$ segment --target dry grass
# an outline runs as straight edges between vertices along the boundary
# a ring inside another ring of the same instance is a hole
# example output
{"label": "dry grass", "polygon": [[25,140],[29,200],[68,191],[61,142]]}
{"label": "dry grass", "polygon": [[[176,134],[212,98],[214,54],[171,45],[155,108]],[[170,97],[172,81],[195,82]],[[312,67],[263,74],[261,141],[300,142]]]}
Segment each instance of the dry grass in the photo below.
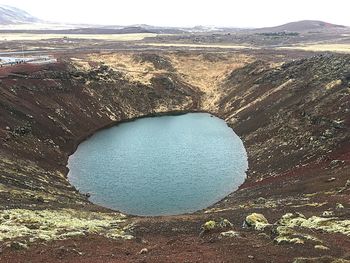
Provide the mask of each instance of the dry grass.
{"label": "dry grass", "polygon": [[147,37],[154,37],[158,34],[149,33],[127,34],[40,34],[18,33],[5,33],[0,35],[0,41],[11,41],[18,40],[22,41],[29,40],[42,40],[62,38],[67,37],[70,39],[93,39],[97,40],[116,41],[134,41],[141,40]]}
{"label": "dry grass", "polygon": [[[222,93],[219,89],[223,81],[232,71],[245,65],[253,60],[253,58],[243,55],[223,53],[220,53],[224,59],[212,59],[203,55],[195,55],[197,54],[183,56],[175,55],[171,55],[169,56],[175,69],[178,71],[180,76],[188,83],[198,88],[205,93],[202,108],[207,110],[215,108],[215,104],[219,99]],[[212,56],[215,58],[216,55]]]}
{"label": "dry grass", "polygon": [[134,82],[138,82],[142,83],[146,85],[151,85],[151,78],[156,74],[163,73],[167,71],[161,70],[156,70],[152,63],[146,62],[142,63],[138,62],[134,59],[134,54],[128,53],[105,53],[103,54],[93,54],[89,55],[88,60],[98,62],[102,62],[115,70],[123,72],[127,76],[130,81]]}
{"label": "dry grass", "polygon": [[202,91],[204,95],[202,102],[202,108],[208,110],[214,110],[216,106],[216,102],[221,98],[224,90],[220,90],[222,83],[231,72],[236,69],[242,67],[255,59],[246,55],[232,53],[222,52],[199,54],[187,54],[182,55],[175,52],[171,52],[162,54],[163,57],[170,61],[175,70],[171,72],[156,69],[152,63],[148,62],[141,63],[134,59],[134,53],[123,52],[111,53],[91,54],[86,59],[73,59],[75,65],[81,69],[89,69],[85,60],[103,63],[116,70],[123,72],[130,81],[143,83],[150,86],[152,77],[158,74],[165,73],[170,73],[175,74],[186,82]]}
{"label": "dry grass", "polygon": [[320,52],[321,51],[327,51],[343,53],[350,53],[350,44],[310,44],[308,45],[302,45],[286,47],[280,47],[280,49],[296,49],[300,50]]}
{"label": "dry grass", "polygon": [[176,43],[143,43],[142,45],[156,46],[159,47],[180,47],[199,48],[213,48],[232,49],[259,49],[261,48],[251,46],[239,45],[235,45],[215,44],[196,44]]}

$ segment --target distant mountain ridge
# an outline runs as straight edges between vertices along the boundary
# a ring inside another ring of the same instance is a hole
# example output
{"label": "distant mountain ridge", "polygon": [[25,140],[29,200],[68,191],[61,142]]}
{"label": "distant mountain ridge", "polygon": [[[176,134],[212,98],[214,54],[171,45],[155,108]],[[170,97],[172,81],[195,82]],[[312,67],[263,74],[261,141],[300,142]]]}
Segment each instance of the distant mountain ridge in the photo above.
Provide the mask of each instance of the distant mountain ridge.
{"label": "distant mountain ridge", "polygon": [[31,15],[25,11],[21,9],[5,5],[0,5],[0,24],[16,24],[33,23],[40,22],[40,19],[37,18]]}
{"label": "distant mountain ridge", "polygon": [[322,21],[314,20],[301,20],[303,21],[299,21],[287,23],[279,26],[262,28],[254,29],[256,30],[266,32],[299,32],[318,31],[322,31],[337,30],[346,29],[347,27],[342,25],[338,25]]}
{"label": "distant mountain ridge", "polygon": [[[192,33],[221,33],[230,32],[267,33],[292,32],[298,33],[315,32],[335,32],[350,31],[350,27],[343,26],[316,20],[305,20],[288,23],[274,27],[256,28],[248,29],[244,28],[205,26],[183,27],[153,26],[145,24],[141,24],[125,26],[111,25],[83,25],[73,24],[69,25],[69,29],[65,28],[62,24],[51,22],[45,22],[31,15],[27,12],[19,8],[13,7],[6,5],[0,5],[0,21],[1,31],[21,32],[52,33],[57,30],[56,33],[73,34],[114,34],[137,33],[175,34]],[[39,24],[41,23],[47,24],[46,25],[45,29],[38,29],[30,26]],[[63,29],[57,29],[58,25]]]}

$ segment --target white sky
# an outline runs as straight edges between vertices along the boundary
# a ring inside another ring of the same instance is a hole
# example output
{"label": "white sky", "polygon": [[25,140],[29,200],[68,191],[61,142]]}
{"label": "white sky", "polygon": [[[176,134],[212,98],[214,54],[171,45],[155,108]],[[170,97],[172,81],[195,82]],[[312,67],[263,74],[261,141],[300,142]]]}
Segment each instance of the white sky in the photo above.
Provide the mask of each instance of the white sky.
{"label": "white sky", "polygon": [[117,25],[144,24],[166,26],[184,26],[207,25],[242,27],[256,27],[273,26],[293,21],[309,19],[314,20],[320,20],[332,23],[350,26],[350,0],[214,0],[196,0],[175,0],[169,1],[163,0],[96,0],[92,1],[86,0],[57,0],[53,1],[47,0],[0,0],[0,4],[5,4],[21,8],[35,16],[42,19],[56,22],[102,24]]}

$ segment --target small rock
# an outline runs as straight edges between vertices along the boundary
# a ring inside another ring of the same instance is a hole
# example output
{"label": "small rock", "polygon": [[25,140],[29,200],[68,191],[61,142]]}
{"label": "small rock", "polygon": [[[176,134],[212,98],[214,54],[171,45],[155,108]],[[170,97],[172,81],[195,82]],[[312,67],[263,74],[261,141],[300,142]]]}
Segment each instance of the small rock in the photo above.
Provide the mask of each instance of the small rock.
{"label": "small rock", "polygon": [[334,177],[332,177],[328,179],[327,178],[326,182],[332,182],[336,180],[336,178]]}
{"label": "small rock", "polygon": [[350,180],[347,180],[347,181],[344,187],[343,187],[337,192],[340,193],[341,193],[348,189],[350,186]]}
{"label": "small rock", "polygon": [[332,160],[331,163],[332,166],[337,166],[338,165],[343,164],[346,162],[342,160]]}
{"label": "small rock", "polygon": [[322,216],[327,217],[333,216],[334,214],[334,212],[332,211],[324,211],[322,214]]}
{"label": "small rock", "polygon": [[124,234],[126,235],[122,235],[121,238],[125,240],[130,240],[136,238],[132,235]]}
{"label": "small rock", "polygon": [[329,248],[325,246],[321,245],[315,245],[314,248],[316,249],[325,250],[329,250]]}
{"label": "small rock", "polygon": [[350,187],[350,180],[347,180],[346,185],[345,183],[345,187]]}
{"label": "small rock", "polygon": [[146,248],[144,248],[140,250],[139,254],[147,254],[148,253],[148,249]]}
{"label": "small rock", "polygon": [[81,256],[85,254],[84,253],[79,251],[75,249],[72,249],[72,251]]}
{"label": "small rock", "polygon": [[235,231],[231,230],[230,231],[222,232],[221,232],[219,237],[221,238],[225,237],[230,238],[235,237],[239,237],[239,233]]}
{"label": "small rock", "polygon": [[10,219],[10,215],[6,214],[2,217],[6,220]]}
{"label": "small rock", "polygon": [[341,203],[337,203],[336,205],[336,209],[344,209],[344,207]]}
{"label": "small rock", "polygon": [[17,250],[28,249],[28,248],[27,244],[15,241],[12,243],[11,243],[10,247],[13,249]]}
{"label": "small rock", "polygon": [[222,228],[232,227],[234,225],[227,219],[221,218],[219,222],[219,226]]}
{"label": "small rock", "polygon": [[254,259],[254,256],[250,255],[248,255],[249,260],[250,259]]}
{"label": "small rock", "polygon": [[260,197],[254,201],[256,202],[254,203],[258,204],[262,204],[266,203],[266,199],[262,197]]}

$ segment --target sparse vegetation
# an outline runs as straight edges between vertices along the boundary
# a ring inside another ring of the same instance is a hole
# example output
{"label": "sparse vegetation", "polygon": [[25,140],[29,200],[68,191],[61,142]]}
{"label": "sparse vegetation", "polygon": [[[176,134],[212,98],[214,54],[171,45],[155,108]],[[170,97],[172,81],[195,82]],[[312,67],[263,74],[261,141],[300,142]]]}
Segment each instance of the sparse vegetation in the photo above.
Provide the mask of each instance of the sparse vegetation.
{"label": "sparse vegetation", "polygon": [[130,239],[134,237],[131,235],[132,225],[124,214],[117,213],[105,213],[82,211],[70,209],[52,210],[36,210],[13,209],[9,210],[4,210],[0,211],[0,242],[10,242],[13,240],[20,240],[28,242],[43,241],[49,241],[59,239],[64,239],[76,236],[82,236],[90,234],[94,234],[103,235],[110,238],[115,238]]}

